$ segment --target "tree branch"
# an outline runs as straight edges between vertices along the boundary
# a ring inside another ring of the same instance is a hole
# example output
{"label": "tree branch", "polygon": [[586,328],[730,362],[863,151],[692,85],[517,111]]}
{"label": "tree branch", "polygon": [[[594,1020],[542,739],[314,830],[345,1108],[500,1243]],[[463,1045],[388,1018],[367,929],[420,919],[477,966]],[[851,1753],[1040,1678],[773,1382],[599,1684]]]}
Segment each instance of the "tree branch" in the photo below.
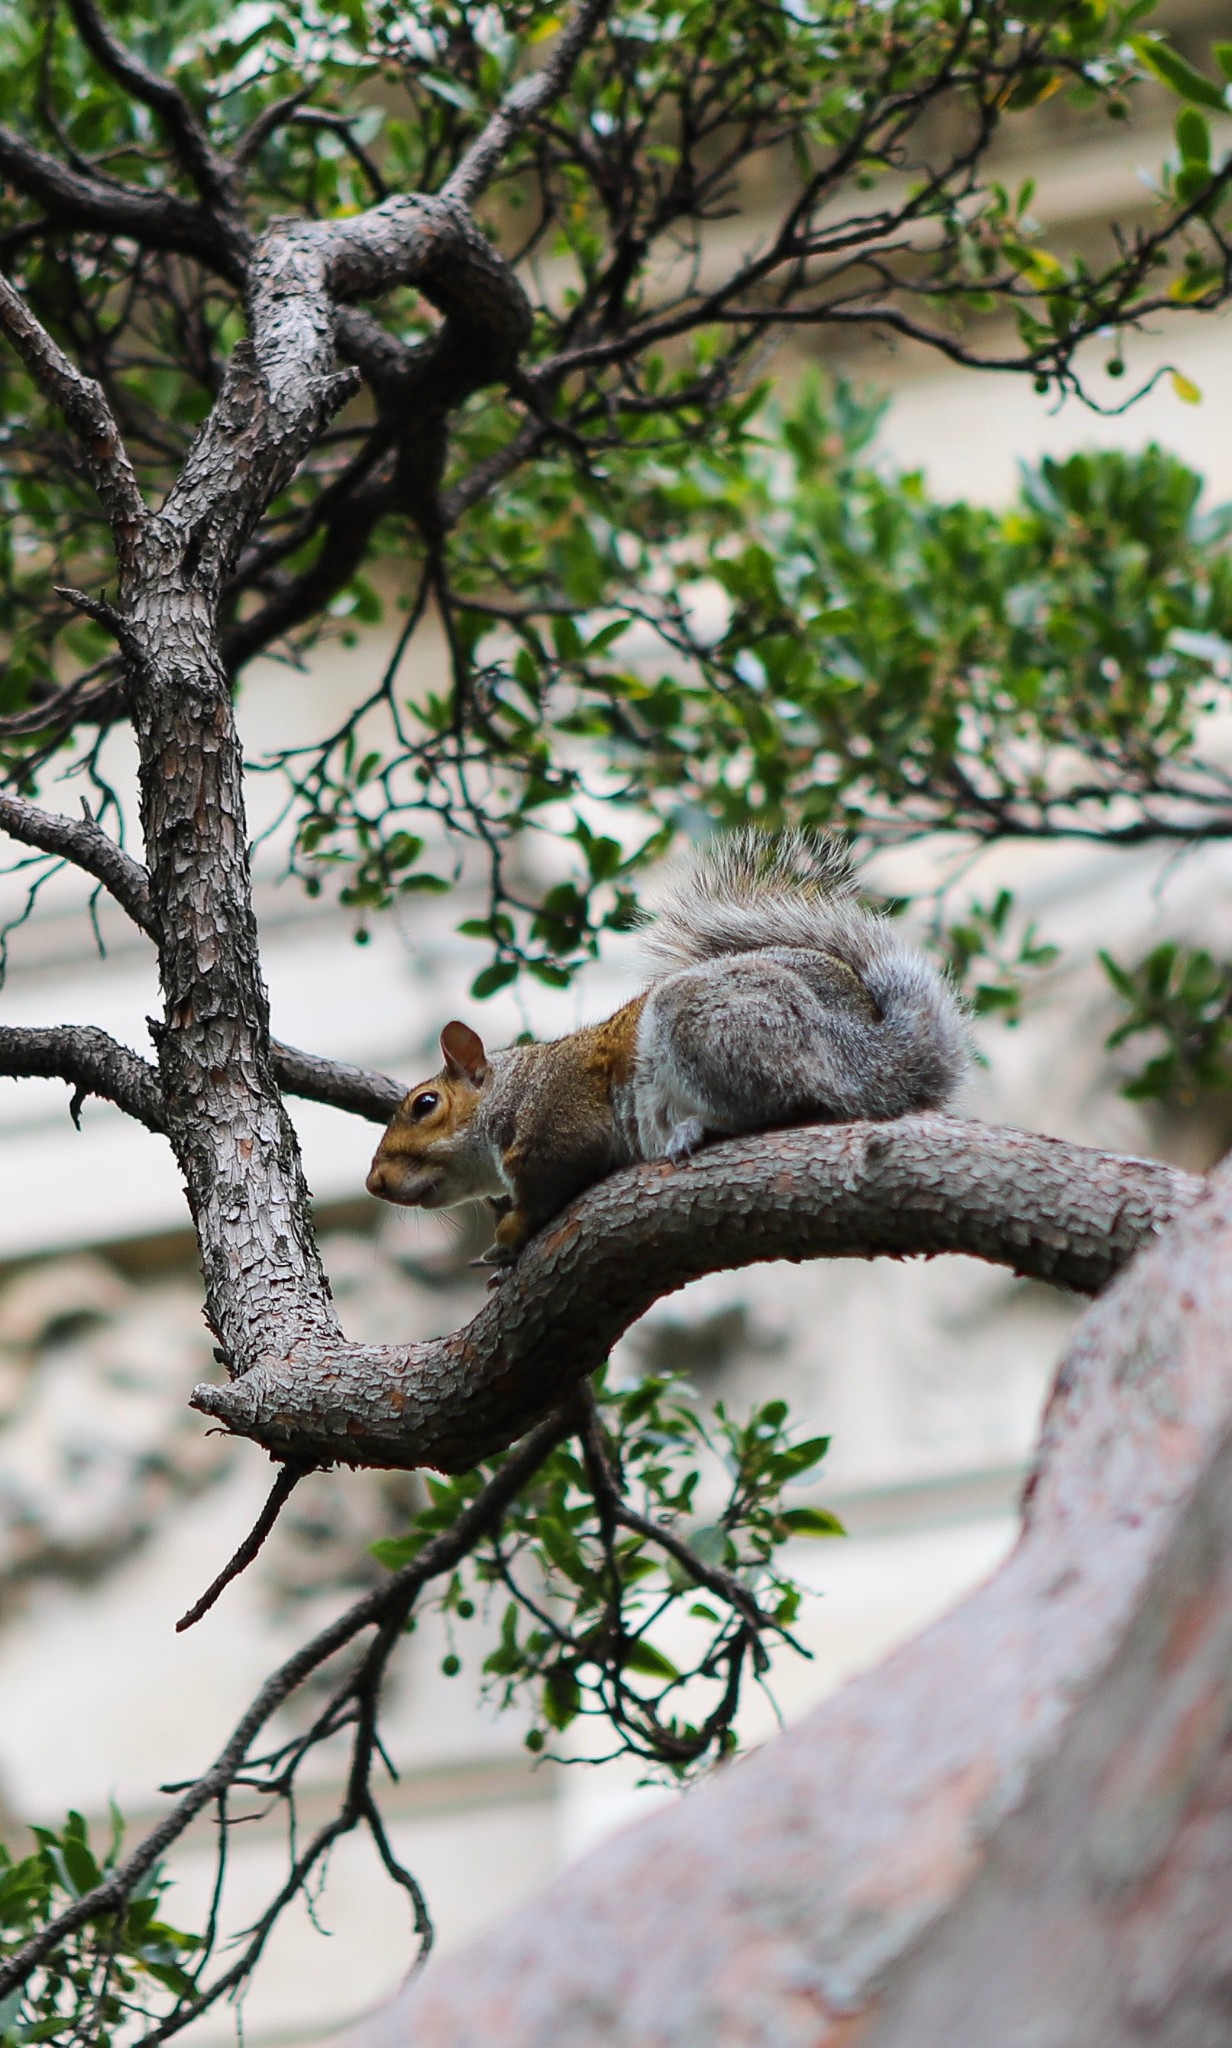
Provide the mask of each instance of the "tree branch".
{"label": "tree branch", "polygon": [[1148,1237],[1195,1201],[1204,1183],[1159,1163],[1105,1154],[1039,1135],[937,1116],[912,1116],[892,1123],[807,1127],[724,1141],[681,1168],[658,1162],[618,1173],[589,1190],[536,1239],[494,1296],[464,1330],[430,1343],[378,1347],[302,1342],[286,1357],[263,1356],[228,1386],[198,1386],[193,1404],[281,1457],[462,1471],[514,1439],[604,1360],[619,1337],[654,1301],[708,1272],[777,1259],[969,1254],[1084,1293],[1100,1288]]}
{"label": "tree branch", "polygon": [[81,39],[100,67],[137,101],[153,110],[165,126],[178,159],[206,201],[215,207],[229,212],[232,202],[226,165],[213,149],[207,133],[188,99],[175,84],[147,67],[117,39],[92,0],[69,0],[69,8]]}
{"label": "tree branch", "polygon": [[172,192],[149,190],[91,176],[62,162],[31,144],[14,131],[0,125],[0,172],[22,193],[40,203],[56,226],[94,229],[110,234],[130,236],[145,247],[176,251],[198,257],[236,285],[242,287],[244,266],[235,237],[224,235],[214,211],[199,202],[189,201]]}
{"label": "tree branch", "polygon": [[89,1094],[108,1100],[158,1134],[166,1133],[166,1120],[161,1087],[154,1067],[98,1028],[78,1025],[54,1027],[0,1027],[0,1073],[16,1078],[42,1077],[63,1079],[75,1088],[70,1112],[77,1121],[81,1100]]}
{"label": "tree branch", "polygon": [[127,452],[100,385],[78,372],[7,279],[0,274],[0,325],[42,392],[61,410],[74,436],[114,536],[122,567],[131,569],[147,524],[147,511]]}
{"label": "tree branch", "polygon": [[88,814],[80,819],[45,811],[28,800],[0,790],[0,828],[21,843],[64,858],[102,884],[143,932],[153,934],[148,878],[144,867],[129,855]]}
{"label": "tree branch", "polygon": [[270,1048],[276,1078],[282,1091],[337,1108],[384,1126],[408,1091],[404,1084],[384,1074],[303,1052],[274,1040]]}
{"label": "tree branch", "polygon": [[468,207],[480,196],[522,128],[550,105],[568,83],[578,60],[609,10],[610,0],[585,0],[560,34],[547,61],[538,72],[518,82],[476,140],[470,146],[441,190],[443,200]]}
{"label": "tree branch", "polygon": [[807,2042],[814,2048],[981,2048],[1008,2041],[1098,2042],[1102,2048],[1221,2039],[1226,2027],[1227,1784],[1232,1622],[1232,1395],[1232,1173],[1222,1168],[1207,1198],[1135,1264],[1084,1321],[1069,1349],[1048,1414],[1022,1540],[995,1578],[926,1632],[741,1765],[605,1847],[471,1949],[441,1963],[351,2038],[351,2048],[477,2048],[495,2038],[506,2048],[731,2048],[753,2041]]}

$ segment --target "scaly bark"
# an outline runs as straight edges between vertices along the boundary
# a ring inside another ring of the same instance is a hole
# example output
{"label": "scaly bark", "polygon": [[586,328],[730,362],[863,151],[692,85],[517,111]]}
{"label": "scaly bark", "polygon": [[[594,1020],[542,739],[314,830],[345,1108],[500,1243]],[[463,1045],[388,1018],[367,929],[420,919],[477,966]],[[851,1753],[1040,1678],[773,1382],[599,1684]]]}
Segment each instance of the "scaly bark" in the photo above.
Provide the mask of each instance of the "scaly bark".
{"label": "scaly bark", "polygon": [[281,1455],[381,1465],[463,1469],[515,1439],[603,1360],[619,1337],[653,1301],[707,1272],[776,1259],[967,1252],[1083,1292],[1101,1287],[1147,1238],[1196,1200],[1203,1183],[1157,1163],[1124,1160],[1040,1136],[932,1115],[885,1124],[816,1126],[725,1141],[678,1168],[665,1162],[633,1168],[599,1183],[546,1228],[475,1319],[455,1335],[428,1343],[378,1347],[307,1344],[260,1360],[229,1386],[196,1388],[194,1405]]}

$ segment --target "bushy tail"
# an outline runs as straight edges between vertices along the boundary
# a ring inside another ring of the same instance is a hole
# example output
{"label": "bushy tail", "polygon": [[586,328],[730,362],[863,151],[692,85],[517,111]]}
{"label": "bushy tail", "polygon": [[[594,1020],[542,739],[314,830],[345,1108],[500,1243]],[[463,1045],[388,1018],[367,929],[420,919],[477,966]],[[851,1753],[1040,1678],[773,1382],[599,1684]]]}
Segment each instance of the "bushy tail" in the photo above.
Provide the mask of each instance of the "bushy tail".
{"label": "bushy tail", "polygon": [[682,967],[725,954],[781,946],[830,951],[836,925],[846,922],[854,905],[855,881],[848,854],[838,841],[801,830],[767,833],[749,829],[723,835],[692,855],[669,880],[655,908],[643,942],[653,955],[673,967]]}
{"label": "bushy tail", "polygon": [[838,958],[858,977],[871,1000],[878,1022],[853,1041],[845,1114],[884,1117],[942,1105],[953,1093],[969,1065],[970,1051],[963,1005],[945,976],[926,956],[906,942],[888,919],[859,905],[849,856],[838,842],[800,830],[768,834],[745,830],[716,839],[669,880],[644,941],[667,973],[733,954],[788,947]]}

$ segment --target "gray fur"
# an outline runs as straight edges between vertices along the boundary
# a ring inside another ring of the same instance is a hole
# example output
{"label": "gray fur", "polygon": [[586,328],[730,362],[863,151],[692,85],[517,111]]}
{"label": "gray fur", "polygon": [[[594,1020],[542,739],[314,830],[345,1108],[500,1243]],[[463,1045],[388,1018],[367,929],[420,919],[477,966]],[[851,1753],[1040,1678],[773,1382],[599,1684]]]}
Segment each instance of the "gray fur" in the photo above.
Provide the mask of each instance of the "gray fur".
{"label": "gray fur", "polygon": [[800,832],[767,836],[747,831],[718,840],[671,885],[647,937],[651,952],[674,966],[652,985],[640,1020],[634,1093],[638,1148],[643,1157],[679,1157],[696,1148],[705,1133],[737,1132],[805,1121],[883,1120],[944,1104],[961,1082],[970,1057],[961,1003],[941,972],[923,955],[903,941],[888,920],[859,906],[848,857],[835,843]]}

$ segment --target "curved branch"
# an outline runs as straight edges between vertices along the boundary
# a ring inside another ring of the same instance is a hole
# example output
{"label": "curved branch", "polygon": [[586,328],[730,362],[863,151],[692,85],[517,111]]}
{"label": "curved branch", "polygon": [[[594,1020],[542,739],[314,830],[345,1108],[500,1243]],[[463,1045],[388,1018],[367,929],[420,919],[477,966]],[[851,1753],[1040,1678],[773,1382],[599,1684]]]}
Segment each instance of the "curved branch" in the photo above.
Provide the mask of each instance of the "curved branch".
{"label": "curved branch", "polygon": [[71,1111],[75,1121],[82,1100],[87,1094],[107,1099],[151,1130],[163,1135],[167,1126],[161,1088],[155,1068],[101,1030],[90,1026],[22,1027],[1,1026],[0,1031],[0,1073],[16,1078],[42,1077],[63,1079],[75,1088]]}
{"label": "curved branch", "polygon": [[199,1386],[192,1404],[281,1456],[384,1466],[464,1469],[513,1440],[604,1360],[619,1337],[654,1301],[708,1272],[777,1259],[969,1254],[1084,1293],[1099,1289],[1147,1238],[1196,1200],[1204,1183],[1159,1163],[1106,1154],[1040,1135],[937,1116],[913,1116],[892,1123],[805,1127],[724,1141],[679,1168],[662,1161],[618,1173],[587,1192],[534,1241],[496,1295],[463,1330],[435,1342],[381,1347],[303,1343],[284,1358],[262,1357],[228,1386]]}
{"label": "curved branch", "polygon": [[1232,1173],[1223,1168],[1206,1199],[1100,1301],[1074,1337],[1049,1411],[1022,1541],[994,1578],[880,1667],[859,1678],[745,1763],[605,1847],[469,1950],[438,1965],[351,2038],[351,2048],[625,2048],[739,2048],[753,2040],[836,2048],[974,2048],[1028,2040],[1124,2047],[1224,2040],[1227,2029],[1228,1790],[1232,1619]]}
{"label": "curved branch", "polygon": [[102,884],[142,931],[153,934],[148,878],[144,867],[130,856],[88,815],[78,819],[46,811],[20,796],[0,790],[0,828],[21,843],[64,858]]}

